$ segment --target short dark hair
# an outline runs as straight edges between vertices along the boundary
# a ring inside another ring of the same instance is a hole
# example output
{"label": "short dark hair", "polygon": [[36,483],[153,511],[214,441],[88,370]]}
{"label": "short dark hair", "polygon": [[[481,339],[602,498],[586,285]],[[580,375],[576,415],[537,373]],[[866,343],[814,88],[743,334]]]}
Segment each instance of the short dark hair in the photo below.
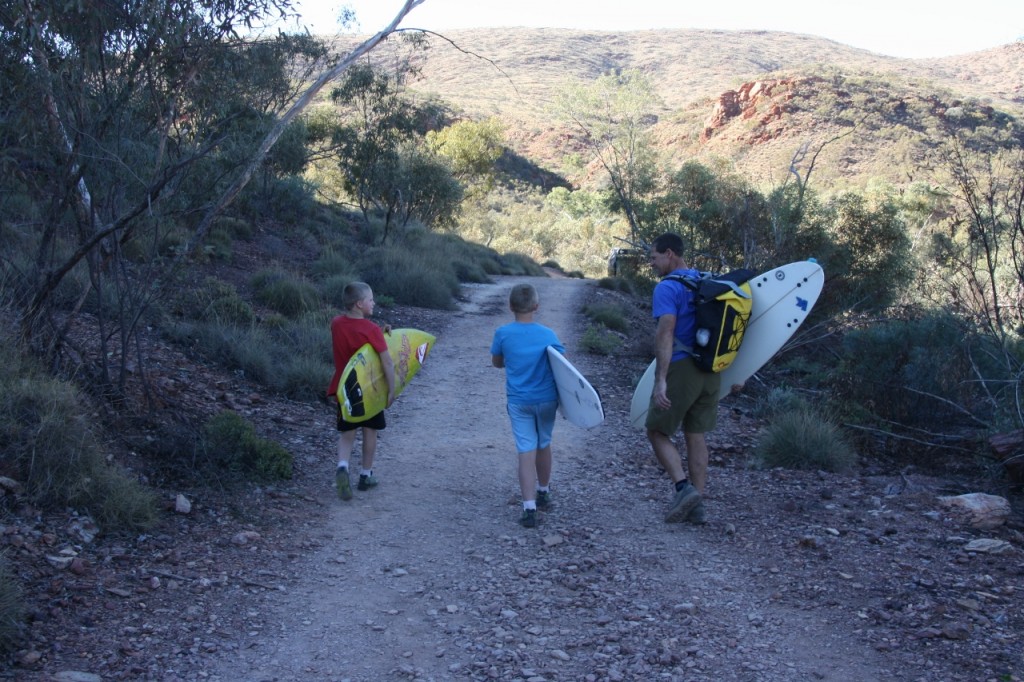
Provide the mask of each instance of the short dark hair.
{"label": "short dark hair", "polygon": [[682,238],[678,234],[672,233],[664,233],[656,238],[652,244],[652,248],[659,253],[663,253],[668,250],[672,250],[677,256],[682,256],[683,246]]}

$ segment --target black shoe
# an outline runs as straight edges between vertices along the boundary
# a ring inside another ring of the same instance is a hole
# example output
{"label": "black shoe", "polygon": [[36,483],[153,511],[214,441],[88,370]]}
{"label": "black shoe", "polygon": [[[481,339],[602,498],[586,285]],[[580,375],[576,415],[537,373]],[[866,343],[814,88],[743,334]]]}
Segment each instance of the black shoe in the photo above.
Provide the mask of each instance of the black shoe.
{"label": "black shoe", "polygon": [[686,482],[683,487],[676,492],[665,518],[665,523],[679,523],[685,521],[692,511],[701,501],[701,497],[692,484]]}
{"label": "black shoe", "polygon": [[702,499],[697,505],[692,508],[685,520],[689,523],[696,525],[704,525],[707,523],[706,514]]}
{"label": "black shoe", "polygon": [[535,528],[537,525],[537,519],[536,510],[532,509],[528,509],[523,511],[522,515],[519,521],[520,524],[526,528]]}
{"label": "black shoe", "polygon": [[551,493],[548,491],[536,491],[536,505],[539,510],[547,510],[552,508],[553,504],[551,498]]}
{"label": "black shoe", "polygon": [[365,491],[377,486],[379,481],[372,475],[360,475],[357,485],[357,489],[361,491]]}

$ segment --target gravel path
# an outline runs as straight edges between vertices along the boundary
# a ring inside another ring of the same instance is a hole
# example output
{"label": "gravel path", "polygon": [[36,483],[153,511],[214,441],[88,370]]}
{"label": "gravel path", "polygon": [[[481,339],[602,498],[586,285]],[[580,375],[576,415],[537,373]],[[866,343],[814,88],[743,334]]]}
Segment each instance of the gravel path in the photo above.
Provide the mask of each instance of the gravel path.
{"label": "gravel path", "polygon": [[[785,566],[751,570],[762,563],[732,524],[714,520],[707,526],[665,525],[661,519],[670,494],[668,481],[656,470],[645,438],[627,425],[628,390],[602,391],[609,419],[589,432],[558,418],[554,438],[553,508],[534,531],[518,527],[519,502],[511,435],[505,412],[503,374],[490,366],[488,348],[494,328],[508,320],[507,293],[516,278],[502,278],[495,284],[470,287],[468,304],[439,339],[430,360],[389,414],[389,427],[381,436],[376,467],[382,485],[344,504],[333,497],[330,454],[323,455],[324,485],[318,496],[322,513],[301,530],[314,538],[307,553],[293,562],[295,583],[286,590],[267,592],[244,606],[251,628],[236,633],[207,664],[203,677],[212,680],[635,680],[891,680],[877,651],[853,633],[858,624],[834,609],[786,606]],[[590,281],[533,278],[542,299],[538,320],[556,330],[579,369],[592,378],[602,373],[601,359],[578,352],[578,312]],[[709,514],[722,513],[714,494],[718,472],[711,471]],[[329,450],[335,436],[324,434],[324,448]]]}

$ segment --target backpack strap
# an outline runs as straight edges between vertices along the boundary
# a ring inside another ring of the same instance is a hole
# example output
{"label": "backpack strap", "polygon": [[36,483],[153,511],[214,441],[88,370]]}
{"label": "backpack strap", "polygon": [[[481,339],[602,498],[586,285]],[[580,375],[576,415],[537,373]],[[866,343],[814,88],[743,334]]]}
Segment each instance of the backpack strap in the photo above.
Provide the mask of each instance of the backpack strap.
{"label": "backpack strap", "polygon": [[[669,280],[677,282],[694,292],[694,294],[698,293],[700,280],[691,276],[673,274],[669,274],[662,277],[662,281]],[[687,355],[694,356],[694,351],[692,347],[683,343],[679,338],[673,335],[673,352],[685,352]],[[700,273],[702,278],[710,273]],[[682,311],[677,311],[677,314]]]}

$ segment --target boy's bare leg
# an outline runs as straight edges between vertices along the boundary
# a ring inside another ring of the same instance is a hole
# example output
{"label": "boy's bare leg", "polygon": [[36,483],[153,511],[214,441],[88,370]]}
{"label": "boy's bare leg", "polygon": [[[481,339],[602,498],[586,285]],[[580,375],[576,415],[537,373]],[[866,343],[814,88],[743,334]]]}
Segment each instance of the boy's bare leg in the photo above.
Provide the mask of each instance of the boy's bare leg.
{"label": "boy's bare leg", "polygon": [[523,501],[534,501],[536,494],[536,486],[538,477],[537,466],[537,450],[518,453],[518,474]]}
{"label": "boy's bare leg", "polygon": [[362,427],[363,434],[362,449],[362,460],[361,465],[363,470],[372,470],[374,461],[377,443],[377,430],[372,428]]}
{"label": "boy's bare leg", "polygon": [[536,451],[536,483],[543,487],[547,487],[550,483],[553,463],[552,460],[552,449],[550,444],[547,446]]}
{"label": "boy's bare leg", "polygon": [[355,442],[357,431],[356,429],[340,433],[338,448],[338,465],[347,464]]}

